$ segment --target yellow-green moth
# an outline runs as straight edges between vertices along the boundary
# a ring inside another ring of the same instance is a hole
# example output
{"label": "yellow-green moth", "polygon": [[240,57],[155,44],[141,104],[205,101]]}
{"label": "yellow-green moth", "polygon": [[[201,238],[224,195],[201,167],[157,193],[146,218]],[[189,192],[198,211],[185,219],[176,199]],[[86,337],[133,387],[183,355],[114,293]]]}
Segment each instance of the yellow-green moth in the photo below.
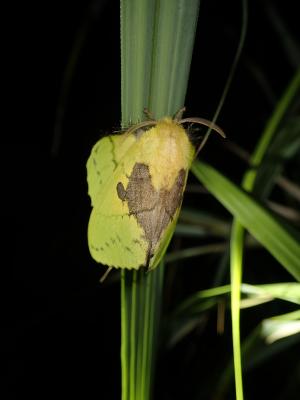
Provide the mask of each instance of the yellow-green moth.
{"label": "yellow-green moth", "polygon": [[211,122],[200,118],[188,118],[182,119],[183,110],[180,110],[173,119],[169,116],[156,121],[152,119],[140,123],[128,129],[125,133],[107,136],[99,140],[95,145],[87,162],[87,170],[88,190],[93,207],[90,217],[88,228],[88,243],[91,255],[98,262],[111,267],[118,268],[137,269],[144,267],[150,270],[157,266],[166,250],[174,231],[180,210],[189,169],[196,153],[195,147],[191,142],[187,132],[182,125],[187,122],[199,123],[208,126],[224,136],[223,131]]}

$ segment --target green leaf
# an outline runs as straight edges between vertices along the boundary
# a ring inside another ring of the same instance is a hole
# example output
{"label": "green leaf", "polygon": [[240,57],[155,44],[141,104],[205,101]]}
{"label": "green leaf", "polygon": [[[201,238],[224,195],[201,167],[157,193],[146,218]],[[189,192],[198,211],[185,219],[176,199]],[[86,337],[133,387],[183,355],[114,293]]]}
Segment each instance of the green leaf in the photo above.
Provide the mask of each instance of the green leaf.
{"label": "green leaf", "polygon": [[[239,319],[240,299],[240,287],[242,279],[242,267],[244,234],[243,223],[239,218],[235,218],[233,222],[231,237],[230,250],[231,255],[230,264],[232,290],[231,297],[232,318],[234,361],[236,388],[236,394],[238,399],[243,399],[242,384],[242,375],[241,360]],[[250,159],[251,167],[243,177],[242,188],[250,192],[253,190],[257,175],[257,170],[261,165],[267,151],[274,136],[294,98],[299,89],[300,83],[300,69],[298,69],[274,110],[270,118],[267,122],[263,132]],[[277,234],[278,229],[267,231],[262,229],[254,230],[262,240],[266,234],[268,239],[263,242],[268,249],[279,257],[280,262],[286,261],[285,267],[292,273],[296,274],[297,279],[299,279],[299,271],[290,266],[287,253],[283,247],[285,243],[275,243],[271,241],[273,235]],[[272,229],[272,218],[264,221],[270,223],[266,226]],[[281,239],[287,237],[283,233]],[[293,239],[289,244],[296,243]],[[275,247],[279,246],[279,252]]]}
{"label": "green leaf", "polygon": [[248,194],[212,167],[203,162],[195,161],[192,167],[192,171],[196,176],[204,185],[244,227],[282,264],[290,274],[300,281],[300,244],[271,213]]}
{"label": "green leaf", "polygon": [[248,294],[252,296],[262,296],[269,297],[271,300],[275,298],[284,300],[292,302],[300,305],[300,284],[296,282],[290,282],[286,283],[280,283],[260,285],[256,285],[242,284],[241,288],[243,293]]}
{"label": "green leaf", "polygon": [[[300,310],[298,310],[287,314],[281,315],[263,320],[243,341],[241,347],[244,371],[248,371],[254,368],[271,359],[273,357],[293,346],[299,347],[300,334],[293,334],[291,329],[286,329],[285,331],[286,335],[281,337],[280,340],[268,341],[272,337],[273,333],[279,332],[280,325],[270,324],[270,320],[280,320],[287,323],[297,321],[300,317]],[[226,395],[231,381],[233,377],[233,365],[231,360],[228,365],[224,368],[220,378],[219,383],[216,388],[216,393],[214,394],[214,398],[227,398]],[[279,336],[273,336],[273,339],[279,339]]]}
{"label": "green leaf", "polygon": [[292,320],[288,318],[284,320],[285,319],[278,319],[272,318],[264,320],[262,324],[262,333],[265,338],[267,344],[271,344],[280,339],[286,338],[286,337],[300,333],[300,325],[299,312],[298,314],[298,320]]}
{"label": "green leaf", "polygon": [[[159,2],[155,0],[121,0],[121,97],[122,125],[127,126],[131,123],[144,119],[143,111],[146,106],[156,119],[168,115],[172,115],[184,106],[185,97],[196,28],[199,6],[199,0],[165,0]],[[146,273],[142,270],[136,272],[122,271],[121,288],[121,332],[122,400],[148,400],[151,396],[151,389],[153,382],[153,369],[156,351],[156,342],[159,325],[162,288],[164,269],[162,265],[150,273]]]}

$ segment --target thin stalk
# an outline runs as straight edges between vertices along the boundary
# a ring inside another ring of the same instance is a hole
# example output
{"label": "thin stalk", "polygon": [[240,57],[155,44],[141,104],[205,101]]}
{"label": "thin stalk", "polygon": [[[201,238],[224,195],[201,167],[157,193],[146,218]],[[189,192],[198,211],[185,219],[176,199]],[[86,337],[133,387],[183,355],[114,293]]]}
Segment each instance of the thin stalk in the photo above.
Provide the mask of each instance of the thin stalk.
{"label": "thin stalk", "polygon": [[[236,388],[236,397],[241,400],[243,399],[242,378],[241,356],[240,347],[240,290],[242,279],[242,265],[244,237],[244,228],[238,220],[234,218],[231,236],[231,271],[232,293],[231,299],[232,317],[233,342],[234,354],[234,365]],[[249,192],[253,190],[257,173],[257,169],[262,161],[273,137],[289,106],[300,86],[300,69],[294,77],[275,109],[265,128],[254,152],[250,159],[250,163],[253,167],[246,172],[242,182],[242,188]]]}

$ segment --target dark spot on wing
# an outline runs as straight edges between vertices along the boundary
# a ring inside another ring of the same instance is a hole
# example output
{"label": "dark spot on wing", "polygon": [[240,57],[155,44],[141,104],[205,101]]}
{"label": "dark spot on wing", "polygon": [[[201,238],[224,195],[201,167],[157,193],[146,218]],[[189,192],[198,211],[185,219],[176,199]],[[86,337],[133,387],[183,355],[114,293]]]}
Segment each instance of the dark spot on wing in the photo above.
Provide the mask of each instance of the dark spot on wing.
{"label": "dark spot on wing", "polygon": [[123,201],[126,199],[126,191],[123,184],[120,182],[118,182],[116,189],[117,189],[117,193],[119,198]]}
{"label": "dark spot on wing", "polygon": [[114,170],[116,169],[118,165],[116,161],[115,150],[115,146],[113,140],[111,136],[108,136],[110,142],[112,147],[111,151],[112,153],[112,161],[114,165]]}

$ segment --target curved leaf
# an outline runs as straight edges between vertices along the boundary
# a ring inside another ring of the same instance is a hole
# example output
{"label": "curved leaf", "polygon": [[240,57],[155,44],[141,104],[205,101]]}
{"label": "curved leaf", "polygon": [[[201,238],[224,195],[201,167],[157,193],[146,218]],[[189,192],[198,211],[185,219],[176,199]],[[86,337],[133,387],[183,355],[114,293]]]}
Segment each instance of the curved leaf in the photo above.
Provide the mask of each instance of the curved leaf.
{"label": "curved leaf", "polygon": [[300,282],[300,244],[283,226],[271,213],[244,191],[212,167],[203,162],[195,161],[192,166],[192,170],[195,175],[206,187],[226,208],[232,215],[236,217],[239,221],[287,270],[293,276]]}

